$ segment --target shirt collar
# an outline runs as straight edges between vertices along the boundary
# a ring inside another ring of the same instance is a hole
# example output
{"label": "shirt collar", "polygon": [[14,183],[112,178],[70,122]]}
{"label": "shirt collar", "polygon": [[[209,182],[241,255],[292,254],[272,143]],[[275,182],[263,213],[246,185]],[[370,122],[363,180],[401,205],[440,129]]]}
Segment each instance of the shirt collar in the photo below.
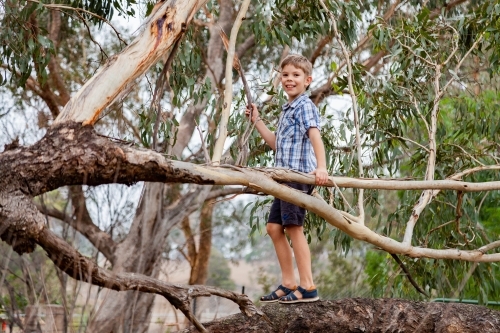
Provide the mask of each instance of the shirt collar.
{"label": "shirt collar", "polygon": [[282,107],[283,110],[286,110],[290,108],[294,108],[298,106],[298,104],[302,102],[305,98],[308,98],[308,96],[305,92],[295,98],[292,102],[285,103]]}

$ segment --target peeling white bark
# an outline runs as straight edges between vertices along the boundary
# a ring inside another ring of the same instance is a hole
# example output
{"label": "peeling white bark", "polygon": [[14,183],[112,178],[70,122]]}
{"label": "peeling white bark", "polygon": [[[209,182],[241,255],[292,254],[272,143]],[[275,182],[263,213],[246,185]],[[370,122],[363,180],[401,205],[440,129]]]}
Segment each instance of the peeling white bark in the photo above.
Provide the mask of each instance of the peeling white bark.
{"label": "peeling white bark", "polygon": [[[357,97],[353,85],[353,72],[350,54],[339,33],[337,27],[337,22],[333,14],[327,7],[322,0],[320,0],[321,5],[329,15],[332,22],[335,37],[340,45],[344,57],[347,64],[348,72],[347,78],[350,95],[352,102],[352,106],[355,128],[355,139],[357,155],[359,177],[363,178],[364,174],[363,170],[362,153],[360,129],[360,114],[359,116]],[[357,219],[362,226],[365,220],[364,201],[364,189],[359,189],[358,194],[358,205],[357,203],[359,218]]]}
{"label": "peeling white bark", "polygon": [[212,162],[217,164],[220,162],[227,136],[227,125],[231,111],[233,96],[232,71],[235,54],[235,46],[238,32],[249,6],[250,0],[244,0],[240,7],[237,17],[231,31],[227,59],[226,58],[225,79],[224,104],[224,108],[221,115],[221,120],[219,126],[219,136],[215,144],[213,153]]}
{"label": "peeling white bark", "polygon": [[80,122],[84,124],[94,124],[103,110],[110,105],[123,90],[132,83],[163,56],[175,42],[198,9],[207,1],[203,0],[189,0],[181,1],[169,0],[162,4],[150,17],[144,24],[144,29],[131,44],[126,47],[121,53],[109,58],[108,62],[88,81],[66,105],[60,115],[56,118],[55,124],[70,121]]}

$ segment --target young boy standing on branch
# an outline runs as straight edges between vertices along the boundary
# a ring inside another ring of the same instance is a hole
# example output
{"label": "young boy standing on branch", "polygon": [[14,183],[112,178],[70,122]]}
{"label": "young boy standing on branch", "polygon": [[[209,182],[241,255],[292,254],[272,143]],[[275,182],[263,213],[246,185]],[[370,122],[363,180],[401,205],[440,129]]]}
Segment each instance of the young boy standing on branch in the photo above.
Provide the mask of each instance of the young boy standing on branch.
{"label": "young boy standing on branch", "polygon": [[[281,84],[288,97],[288,103],[283,105],[276,133],[271,132],[260,118],[256,106],[252,103],[252,113],[248,108],[245,113],[248,117],[252,114],[251,120],[264,140],[275,152],[275,166],[292,169],[297,171],[314,174],[316,185],[324,185],[328,179],[326,167],[325,151],[320,132],[320,119],[318,109],[305,93],[312,80],[312,64],[304,56],[292,54],[284,58],[280,64],[281,74]],[[282,273],[282,281],[279,287],[270,294],[261,297],[260,302],[277,302],[284,303],[313,302],[319,299],[317,290],[313,281],[311,263],[311,256],[307,241],[303,232],[303,224],[305,216],[305,209],[276,198],[271,207],[268,221],[266,225],[266,230],[273,242]],[[285,183],[285,185],[306,193],[311,194],[314,186],[296,183]],[[300,277],[299,286],[296,285],[293,264],[294,255]],[[293,248],[293,253],[286,237],[285,232],[291,240]]]}

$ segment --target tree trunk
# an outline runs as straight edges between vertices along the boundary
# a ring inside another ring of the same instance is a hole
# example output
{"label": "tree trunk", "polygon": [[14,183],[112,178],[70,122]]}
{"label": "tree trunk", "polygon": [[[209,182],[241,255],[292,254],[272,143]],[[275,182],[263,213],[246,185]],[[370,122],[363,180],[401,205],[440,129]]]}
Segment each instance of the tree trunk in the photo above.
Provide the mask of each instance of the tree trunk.
{"label": "tree trunk", "polygon": [[[500,312],[480,306],[461,304],[454,304],[415,302],[397,299],[367,299],[357,298],[331,301],[321,301],[309,304],[305,303],[294,305],[273,304],[264,306],[261,310],[267,315],[269,321],[257,316],[248,318],[241,314],[238,314],[205,324],[205,328],[211,333],[242,332],[285,332],[289,333],[300,332],[356,333],[364,332],[403,333],[409,332],[428,333],[500,333]],[[197,332],[193,327],[182,331],[182,333]]]}
{"label": "tree trunk", "polygon": [[[115,272],[134,272],[158,278],[160,272],[161,258],[161,253],[165,247],[165,242],[171,228],[197,208],[186,209],[174,219],[169,214],[165,207],[178,199],[178,193],[168,193],[170,198],[159,199],[157,192],[161,189],[173,190],[177,185],[166,186],[162,184],[146,184],[140,205],[145,207],[139,209],[132,228],[126,240],[119,245],[114,255],[117,260],[112,267]],[[91,322],[92,332],[100,333],[119,332],[145,332],[148,328],[155,295],[135,292],[127,292],[106,298],[96,316]],[[229,0],[223,0],[220,5],[220,15],[217,24],[213,24],[210,29],[212,33],[207,50],[210,67],[205,75],[218,85],[222,79],[224,71],[223,58],[223,44],[217,32],[221,26],[226,30],[230,28],[233,22],[233,3]],[[173,150],[174,155],[180,156],[190,140],[196,124],[195,118],[205,109],[206,101],[189,108],[182,118],[180,125],[176,144]],[[200,239],[200,246],[206,253],[198,254],[195,263],[195,275],[201,277],[189,284],[204,284],[208,270],[208,259],[210,251],[205,248],[211,245],[211,226],[209,226],[209,236],[205,235]],[[183,203],[178,202],[174,209]],[[144,213],[150,217],[144,218]],[[204,221],[202,212],[202,226]]]}
{"label": "tree trunk", "polygon": [[194,238],[191,233],[191,231],[187,232],[187,226],[183,226],[184,234],[191,239],[188,241],[194,243],[187,245],[195,249],[189,251],[189,260],[191,265],[191,269],[189,283],[191,285],[205,285],[208,275],[208,265],[212,244],[212,228],[213,204],[214,204],[213,200],[207,200],[203,205],[200,215],[199,228],[199,240],[197,250],[194,242]]}
{"label": "tree trunk", "polygon": [[[112,272],[131,272],[143,274],[155,278],[159,277],[161,262],[161,254],[164,249],[167,236],[172,227],[193,210],[184,209],[177,214],[172,214],[172,208],[176,208],[178,204],[184,204],[182,199],[175,206],[167,209],[167,203],[171,202],[168,197],[167,192],[178,192],[177,185],[167,185],[159,183],[145,183],[140,203],[137,209],[133,224],[126,239],[118,245],[115,254],[116,261]],[[121,293],[111,292],[112,297],[108,296],[104,300],[95,316],[89,325],[90,331],[98,333],[121,332],[144,332],[148,327],[154,295],[132,292]],[[173,201],[178,198],[174,193]]]}

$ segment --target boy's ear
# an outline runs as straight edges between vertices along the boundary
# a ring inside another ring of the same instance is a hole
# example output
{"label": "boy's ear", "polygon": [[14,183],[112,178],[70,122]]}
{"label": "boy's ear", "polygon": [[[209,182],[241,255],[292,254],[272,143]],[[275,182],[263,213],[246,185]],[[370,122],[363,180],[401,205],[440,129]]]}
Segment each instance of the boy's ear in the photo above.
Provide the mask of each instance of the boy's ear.
{"label": "boy's ear", "polygon": [[306,82],[305,82],[308,87],[311,83],[312,81],[312,76],[308,76],[306,79]]}

